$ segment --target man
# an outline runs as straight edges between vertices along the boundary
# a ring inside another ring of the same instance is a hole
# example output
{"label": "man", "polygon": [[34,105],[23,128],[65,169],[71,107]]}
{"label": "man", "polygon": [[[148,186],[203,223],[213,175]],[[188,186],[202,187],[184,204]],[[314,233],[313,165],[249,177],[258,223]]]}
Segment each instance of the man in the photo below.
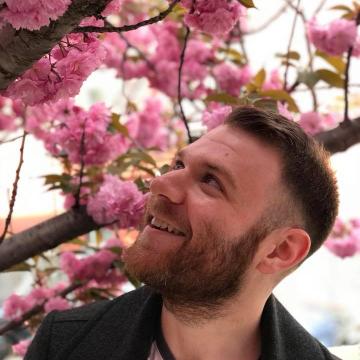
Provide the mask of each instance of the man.
{"label": "man", "polygon": [[54,359],[165,360],[308,360],[337,359],[315,339],[302,328],[272,295],[273,288],[321,246],[331,230],[338,208],[338,196],[335,177],[328,163],[328,156],[323,149],[303,132],[297,124],[279,115],[244,106],[234,111],[224,123],[178,153],[168,173],[152,180],[142,232],[136,242],[125,252],[124,257],[128,270],[147,285],[117,299],[59,313],[51,313],[44,321],[25,359],[30,360]]}

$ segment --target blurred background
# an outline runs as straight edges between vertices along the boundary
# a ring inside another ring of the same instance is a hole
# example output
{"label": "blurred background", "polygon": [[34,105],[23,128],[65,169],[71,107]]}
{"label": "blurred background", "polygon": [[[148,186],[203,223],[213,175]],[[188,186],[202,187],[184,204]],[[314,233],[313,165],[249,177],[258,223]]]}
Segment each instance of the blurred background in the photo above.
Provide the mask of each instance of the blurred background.
{"label": "blurred background", "polygon": [[[342,259],[331,254],[326,248],[322,248],[290,276],[279,285],[275,293],[282,303],[305,328],[327,346],[334,346],[360,343],[360,260],[359,256]],[[22,170],[14,212],[11,231],[16,233],[46,219],[63,212],[63,197],[56,191],[46,192],[41,175],[61,172],[60,167],[56,160],[47,155],[41,142],[29,136],[26,144],[24,165]],[[253,34],[246,39],[246,46],[252,69],[256,71],[262,67],[270,71],[276,67],[275,53],[285,53],[294,12],[287,10],[267,27],[266,31]],[[360,145],[355,145],[345,152],[333,155],[331,160],[338,177],[340,193],[340,217],[345,220],[360,217]],[[113,107],[114,112],[121,112],[124,105],[123,98],[123,85],[120,80],[116,79],[113,71],[101,69],[91,75],[84,85],[76,100],[79,105],[88,107],[93,103],[100,100]],[[19,142],[15,141],[0,145],[0,217],[2,224],[8,212],[8,204],[19,156]],[[14,292],[20,295],[28,293],[31,279],[26,272],[0,273],[0,320],[2,302]],[[286,1],[276,0],[271,1],[259,0],[255,2],[258,8],[250,11],[249,28],[255,28],[264,23],[283,6]],[[325,23],[339,15],[327,9],[334,5],[352,3],[348,1],[329,1],[324,2],[320,1],[302,1],[307,15],[311,15],[320,3],[325,3],[319,19]],[[126,83],[125,92],[132,101],[139,102],[148,95],[147,82],[140,80],[131,80]],[[319,94],[320,103],[332,111],[342,108],[342,91],[324,89]],[[14,332],[4,337],[0,337],[0,359],[5,359],[10,345],[25,334],[18,332]],[[303,25],[298,21],[292,49],[301,53],[305,52]],[[360,88],[355,86],[350,89],[351,97],[351,115],[360,115]],[[295,97],[302,111],[311,111],[310,98],[306,92],[297,92]],[[351,67],[351,82],[360,86],[360,59],[353,59]],[[192,129],[196,132],[201,130],[201,123],[192,123]]]}

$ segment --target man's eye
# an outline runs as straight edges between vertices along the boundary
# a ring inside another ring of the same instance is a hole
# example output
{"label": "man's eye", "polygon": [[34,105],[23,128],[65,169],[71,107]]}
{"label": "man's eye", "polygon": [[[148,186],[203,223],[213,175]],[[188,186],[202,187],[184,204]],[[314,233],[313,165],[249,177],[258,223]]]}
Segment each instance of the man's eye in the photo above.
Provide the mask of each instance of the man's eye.
{"label": "man's eye", "polygon": [[176,160],[171,168],[171,170],[176,170],[181,169],[185,167],[183,162],[180,160]]}
{"label": "man's eye", "polygon": [[220,184],[216,177],[211,174],[205,174],[202,179],[202,183],[203,182],[221,191],[222,189]]}

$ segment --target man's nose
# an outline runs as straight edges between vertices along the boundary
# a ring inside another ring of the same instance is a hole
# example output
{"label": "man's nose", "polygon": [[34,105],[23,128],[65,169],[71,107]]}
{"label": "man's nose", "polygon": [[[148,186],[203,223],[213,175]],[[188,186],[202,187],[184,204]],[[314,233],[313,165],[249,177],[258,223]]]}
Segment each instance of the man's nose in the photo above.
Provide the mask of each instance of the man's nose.
{"label": "man's nose", "polygon": [[187,188],[188,185],[186,179],[185,169],[171,171],[161,176],[156,177],[151,181],[150,186],[150,190],[152,194],[165,196],[167,198],[173,203],[180,204],[184,201]]}

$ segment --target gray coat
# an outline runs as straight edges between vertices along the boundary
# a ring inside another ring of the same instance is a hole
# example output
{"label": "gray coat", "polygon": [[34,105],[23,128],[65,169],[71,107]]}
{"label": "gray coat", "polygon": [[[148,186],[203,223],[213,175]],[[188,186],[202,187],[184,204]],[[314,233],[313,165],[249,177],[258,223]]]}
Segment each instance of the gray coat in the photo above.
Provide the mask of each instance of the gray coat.
{"label": "gray coat", "polygon": [[[52,312],[45,318],[32,343],[24,360],[147,360],[160,317],[162,304],[162,297],[146,286],[109,301],[103,301],[82,307],[62,312]],[[339,359],[333,355],[301,326],[287,311],[274,296],[270,296],[265,306],[261,320],[262,348],[261,360],[332,360]]]}

